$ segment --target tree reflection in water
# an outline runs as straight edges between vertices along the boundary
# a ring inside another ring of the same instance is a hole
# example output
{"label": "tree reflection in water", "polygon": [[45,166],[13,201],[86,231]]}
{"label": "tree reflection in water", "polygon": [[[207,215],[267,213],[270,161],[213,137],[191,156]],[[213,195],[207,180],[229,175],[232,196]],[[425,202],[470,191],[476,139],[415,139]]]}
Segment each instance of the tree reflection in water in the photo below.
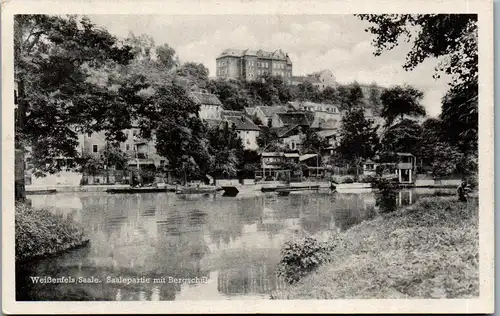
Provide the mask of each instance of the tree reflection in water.
{"label": "tree reflection in water", "polygon": [[[314,192],[308,192],[281,196],[271,193],[261,194],[251,197],[202,196],[182,199],[174,194],[159,193],[151,194],[115,194],[95,193],[57,194],[57,199],[41,196],[33,196],[33,206],[53,208],[55,212],[63,212],[81,223],[92,241],[89,247],[73,251],[57,257],[17,266],[16,287],[19,300],[173,300],[185,295],[186,289],[200,289],[191,299],[199,299],[204,296],[202,291],[215,291],[211,297],[263,295],[281,286],[274,273],[283,243],[294,235],[305,233],[313,235],[335,233],[346,229],[374,215],[375,198],[373,194],[330,194]],[[212,286],[169,283],[80,285],[68,284],[35,285],[25,277],[32,275],[104,277],[108,276],[164,278],[173,277],[179,278],[214,277]],[[400,204],[413,203],[418,198],[418,194],[401,192]],[[58,209],[58,205],[76,205],[71,211]]]}

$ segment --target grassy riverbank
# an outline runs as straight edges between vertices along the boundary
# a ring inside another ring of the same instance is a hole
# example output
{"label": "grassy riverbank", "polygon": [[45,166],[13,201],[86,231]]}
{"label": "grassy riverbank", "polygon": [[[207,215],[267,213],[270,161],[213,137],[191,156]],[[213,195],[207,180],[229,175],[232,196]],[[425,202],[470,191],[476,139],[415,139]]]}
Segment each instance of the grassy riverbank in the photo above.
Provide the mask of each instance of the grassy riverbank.
{"label": "grassy riverbank", "polygon": [[46,210],[40,209],[36,209],[24,204],[16,204],[15,213],[15,241],[16,261],[21,261],[56,254],[88,243],[88,239],[77,225],[72,221],[53,214]]}
{"label": "grassy riverbank", "polygon": [[285,290],[274,292],[271,297],[275,299],[284,299],[389,298],[467,298],[479,296],[478,215],[478,205],[477,200],[461,203],[456,201],[456,197],[424,199],[409,207],[362,223],[338,235],[331,241],[331,261],[322,265],[316,270]]}

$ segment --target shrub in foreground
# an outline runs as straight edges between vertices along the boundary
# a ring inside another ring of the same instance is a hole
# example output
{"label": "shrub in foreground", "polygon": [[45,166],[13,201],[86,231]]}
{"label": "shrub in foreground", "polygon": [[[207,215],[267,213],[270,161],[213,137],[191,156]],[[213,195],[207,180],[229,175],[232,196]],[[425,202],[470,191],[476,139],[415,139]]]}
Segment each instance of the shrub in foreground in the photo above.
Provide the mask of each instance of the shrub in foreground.
{"label": "shrub in foreground", "polygon": [[281,259],[278,265],[277,271],[277,275],[283,277],[287,283],[292,284],[296,282],[305,275],[317,268],[321,264],[329,261],[329,254],[332,248],[325,242],[320,242],[309,236],[301,238],[295,239],[286,242],[281,251]]}
{"label": "shrub in foreground", "polygon": [[16,260],[26,260],[41,256],[52,255],[87,243],[88,239],[80,228],[71,220],[53,214],[46,210],[33,208],[24,204],[18,203],[15,208],[15,252]]}

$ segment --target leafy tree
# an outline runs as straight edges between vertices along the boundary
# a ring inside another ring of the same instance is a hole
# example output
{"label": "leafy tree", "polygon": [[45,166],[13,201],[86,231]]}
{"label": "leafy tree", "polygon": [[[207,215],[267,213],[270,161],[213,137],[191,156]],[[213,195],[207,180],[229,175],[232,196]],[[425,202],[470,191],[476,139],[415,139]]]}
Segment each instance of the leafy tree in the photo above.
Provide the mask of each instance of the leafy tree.
{"label": "leafy tree", "polygon": [[405,116],[410,117],[418,117],[425,116],[426,112],[424,107],[420,103],[423,97],[423,93],[420,91],[410,86],[405,85],[403,86],[397,86],[384,90],[381,96],[382,105],[383,105],[381,116],[386,120],[386,128],[393,124],[394,120],[399,117],[402,122]]}
{"label": "leafy tree", "polygon": [[110,144],[108,142],[100,154],[102,159],[108,167],[114,167],[121,170],[127,169],[127,163],[130,158],[128,154],[122,151],[118,145]]}
{"label": "leafy tree", "polygon": [[[46,162],[58,156],[77,157],[77,132],[104,131],[110,139],[121,140],[125,137],[121,131],[129,125],[129,112],[123,99],[112,86],[109,80],[101,80],[96,74],[107,68],[113,68],[118,64],[126,64],[133,56],[128,45],[119,46],[117,39],[104,30],[93,25],[88,18],[72,16],[67,17],[43,15],[15,15],[14,46],[15,77],[18,84],[18,104],[16,110],[16,148],[22,159],[15,160],[22,163],[25,148],[31,148],[31,163],[38,172],[56,172],[60,169],[55,165]],[[24,199],[24,180],[19,178],[16,182],[16,199]],[[22,164],[16,164],[16,168],[24,173]]]}
{"label": "leafy tree", "polygon": [[209,71],[207,67],[200,63],[186,62],[176,71],[176,75],[187,79],[196,85],[201,88],[205,88],[208,83],[208,79]]}
{"label": "leafy tree", "polygon": [[259,147],[263,150],[268,151],[273,151],[269,148],[274,147],[279,143],[279,138],[275,130],[274,130],[270,128],[262,128],[257,139],[257,143]]}
{"label": "leafy tree", "polygon": [[339,94],[337,90],[333,87],[329,86],[322,91],[321,95],[321,99],[325,102],[336,104],[339,102]]}
{"label": "leafy tree", "polygon": [[376,128],[371,120],[365,118],[363,109],[361,108],[350,110],[342,119],[342,128],[340,132],[340,143],[337,149],[343,159],[351,165],[358,167],[362,160],[373,157],[379,146],[379,140],[376,132]]}
{"label": "leafy tree", "polygon": [[457,171],[463,161],[464,155],[456,148],[447,143],[443,142],[438,142],[433,145],[433,150],[428,152],[428,158],[430,162],[430,170],[433,175],[437,177],[449,175]]}
{"label": "leafy tree", "polygon": [[131,51],[134,55],[134,57],[141,59],[152,59],[154,52],[155,44],[154,40],[150,35],[144,34],[137,36],[132,32],[129,32],[129,34],[125,41],[126,44],[131,47]]}
{"label": "leafy tree", "polygon": [[375,55],[380,56],[383,51],[392,49],[398,45],[401,38],[409,42],[412,48],[408,53],[403,67],[408,70],[412,70],[426,59],[433,58],[439,58],[440,62],[436,67],[437,71],[453,75],[453,85],[459,82],[477,82],[478,60],[477,37],[477,14],[471,14],[386,14],[382,15],[368,14],[360,14],[359,18],[372,24],[365,30],[376,36],[373,42],[375,49]]}
{"label": "leafy tree", "polygon": [[376,84],[377,83],[372,83],[370,86],[369,94],[367,100],[368,98],[368,105],[373,109],[375,113],[380,113],[381,111],[381,103],[382,105],[381,98],[381,94],[380,90]]}
{"label": "leafy tree", "polygon": [[322,153],[329,145],[328,140],[325,139],[319,136],[315,131],[309,129],[304,132],[303,134],[302,141],[302,147],[301,149],[302,153]]}
{"label": "leafy tree", "polygon": [[158,63],[166,69],[169,70],[179,65],[179,61],[177,57],[176,58],[176,54],[175,50],[166,43],[162,45],[157,47],[156,46],[156,51],[158,62]]}
{"label": "leafy tree", "polygon": [[315,86],[311,83],[306,81],[306,82],[299,84],[298,85],[293,87],[293,92],[292,92],[294,100],[304,101],[317,102],[321,102],[321,93],[318,87]]}
{"label": "leafy tree", "polygon": [[199,106],[188,97],[185,90],[176,86],[159,87],[148,103],[139,110],[141,136],[147,139],[155,138],[156,144],[156,149],[159,154],[167,159],[169,168],[176,171],[178,176],[193,177],[200,177],[207,173],[212,162],[212,157],[209,151],[209,145],[206,135],[206,128],[202,121],[198,116]]}
{"label": "leafy tree", "polygon": [[360,85],[356,82],[353,83],[348,85],[339,86],[338,90],[340,106],[340,109],[344,111],[350,111],[364,106],[364,97],[363,92]]}
{"label": "leafy tree", "polygon": [[451,76],[450,90],[443,99],[441,117],[445,128],[445,132],[453,145],[458,147],[461,151],[471,155],[471,162],[477,154],[477,119],[478,71],[478,37],[477,14],[434,14],[404,15],[358,15],[361,19],[372,23],[366,30],[376,36],[373,42],[375,49],[375,55],[380,55],[383,51],[392,49],[397,46],[401,37],[413,46],[406,56],[406,61],[403,67],[409,71],[428,59],[439,59],[434,77],[439,77],[442,72]]}
{"label": "leafy tree", "polygon": [[443,122],[442,127],[442,132],[446,140],[453,145],[458,147],[463,153],[472,154],[478,151],[478,109],[477,86],[460,83],[450,89],[443,98],[442,103],[442,112],[440,116]]}
{"label": "leafy tree", "polygon": [[82,156],[82,157],[79,158],[81,168],[81,172],[88,175],[95,176],[99,174],[103,171],[105,170],[105,166],[106,166],[105,162],[102,156],[100,155],[94,155],[88,152],[84,152]]}
{"label": "leafy tree", "polygon": [[260,156],[258,152],[253,150],[244,150],[243,153],[242,159],[240,160],[240,164],[239,168],[241,173],[239,177],[245,178],[250,177],[254,177],[254,172],[260,169],[261,167],[261,160]]}
{"label": "leafy tree", "polygon": [[236,176],[238,169],[243,158],[243,145],[234,127],[231,127],[226,124],[221,128],[217,126],[209,129],[208,134],[211,155],[215,158],[213,159],[212,174],[214,178],[218,176]]}
{"label": "leafy tree", "polygon": [[390,127],[386,131],[383,136],[382,143],[385,151],[390,152],[404,152],[411,153],[419,157],[420,146],[421,140],[422,130],[419,124],[413,120],[405,119]]}

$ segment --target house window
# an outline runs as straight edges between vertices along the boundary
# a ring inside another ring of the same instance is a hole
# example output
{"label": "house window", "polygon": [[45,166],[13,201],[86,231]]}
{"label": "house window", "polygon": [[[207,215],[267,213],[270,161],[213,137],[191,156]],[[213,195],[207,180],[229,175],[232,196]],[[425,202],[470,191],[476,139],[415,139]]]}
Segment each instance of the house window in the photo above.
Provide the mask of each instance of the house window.
{"label": "house window", "polygon": [[126,149],[127,151],[130,150],[130,145],[128,144],[126,144]]}
{"label": "house window", "polygon": [[98,145],[95,145],[95,143],[92,147],[92,152],[97,153],[98,151]]}
{"label": "house window", "polygon": [[290,146],[293,151],[296,147],[296,146],[295,142],[291,142],[291,145]]}

